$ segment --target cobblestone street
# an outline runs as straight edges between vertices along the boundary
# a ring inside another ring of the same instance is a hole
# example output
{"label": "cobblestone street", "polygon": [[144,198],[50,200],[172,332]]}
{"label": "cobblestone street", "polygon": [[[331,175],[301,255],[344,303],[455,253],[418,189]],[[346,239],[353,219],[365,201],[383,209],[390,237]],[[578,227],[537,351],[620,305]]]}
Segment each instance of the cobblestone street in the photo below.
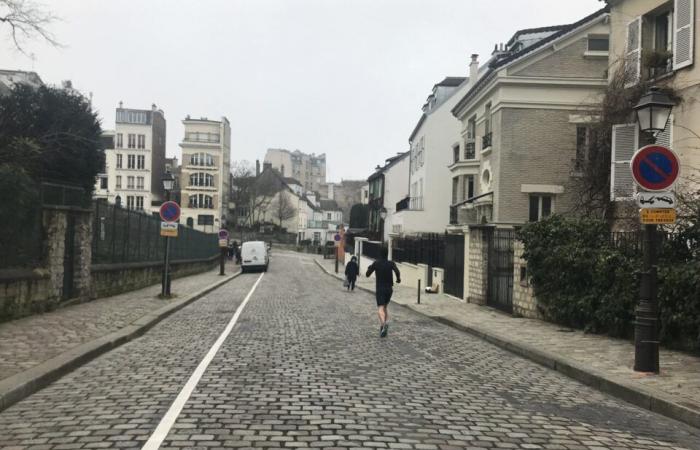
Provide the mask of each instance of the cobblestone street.
{"label": "cobblestone street", "polygon": [[[205,372],[168,433],[162,448],[373,448],[458,449],[471,448],[560,449],[642,449],[675,448],[700,449],[700,431],[619,401],[454,329],[396,305],[390,307],[391,325],[388,338],[380,340],[373,297],[362,291],[345,293],[340,283],[320,271],[311,257],[287,253],[273,255],[269,273],[265,274],[232,331]],[[142,337],[96,359],[0,414],[0,445],[4,448],[66,449],[89,448],[140,448],[148,439],[180,391],[260,276],[246,273],[162,321]]]}

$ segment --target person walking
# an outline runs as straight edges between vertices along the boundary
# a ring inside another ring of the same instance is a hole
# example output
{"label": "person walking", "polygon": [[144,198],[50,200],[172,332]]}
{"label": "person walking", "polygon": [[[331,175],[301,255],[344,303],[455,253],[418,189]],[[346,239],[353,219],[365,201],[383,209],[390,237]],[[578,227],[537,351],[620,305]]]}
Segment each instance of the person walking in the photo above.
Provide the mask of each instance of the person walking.
{"label": "person walking", "polygon": [[388,259],[388,248],[382,247],[380,251],[380,258],[370,265],[367,270],[366,276],[369,277],[376,272],[376,299],[380,324],[380,337],[386,337],[388,330],[388,310],[387,308],[393,293],[393,274],[396,274],[396,282],[400,284],[400,271],[394,262]]}
{"label": "person walking", "polygon": [[346,265],[345,272],[346,279],[348,286],[347,285],[348,291],[354,291],[356,280],[359,274],[359,267],[357,263],[357,259],[356,256],[352,256],[351,261]]}

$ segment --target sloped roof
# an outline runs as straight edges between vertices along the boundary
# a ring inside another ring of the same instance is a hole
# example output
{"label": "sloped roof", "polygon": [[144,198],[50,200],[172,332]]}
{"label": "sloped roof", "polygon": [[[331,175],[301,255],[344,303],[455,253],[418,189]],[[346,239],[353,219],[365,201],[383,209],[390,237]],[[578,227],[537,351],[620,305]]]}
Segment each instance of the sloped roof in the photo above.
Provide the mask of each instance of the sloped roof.
{"label": "sloped roof", "polygon": [[453,77],[447,76],[449,77],[446,77],[440,82],[434,85],[435,86],[457,87],[458,86],[464,82],[467,78],[465,77]]}
{"label": "sloped roof", "polygon": [[548,44],[553,42],[600,16],[609,12],[610,8],[607,4],[605,7],[571,24],[563,26],[556,26],[559,30],[551,35],[519,51],[493,62],[486,73],[482,76],[453,108],[451,111],[454,116],[458,111],[468,103],[481,89],[486,83],[492,79],[496,71],[510,63],[524,57]]}
{"label": "sloped roof", "polygon": [[335,200],[334,200],[323,199],[319,201],[320,205],[320,208],[325,211],[341,211],[341,208],[340,208]]}
{"label": "sloped roof", "polygon": [[410,151],[405,151],[407,152],[400,153],[395,156],[391,157],[387,159],[385,165],[379,169],[367,179],[368,182],[375,179],[394,165],[409,155]]}

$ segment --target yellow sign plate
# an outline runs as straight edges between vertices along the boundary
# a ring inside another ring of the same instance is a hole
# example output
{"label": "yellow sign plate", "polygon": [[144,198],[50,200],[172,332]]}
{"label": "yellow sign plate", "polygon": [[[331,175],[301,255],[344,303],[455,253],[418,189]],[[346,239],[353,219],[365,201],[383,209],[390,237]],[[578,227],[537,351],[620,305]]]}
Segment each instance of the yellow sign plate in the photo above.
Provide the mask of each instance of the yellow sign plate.
{"label": "yellow sign plate", "polygon": [[676,210],[669,208],[645,208],[640,210],[640,216],[642,224],[671,224],[675,223],[676,219]]}
{"label": "yellow sign plate", "polygon": [[167,237],[178,237],[178,224],[173,222],[161,222],[160,236]]}

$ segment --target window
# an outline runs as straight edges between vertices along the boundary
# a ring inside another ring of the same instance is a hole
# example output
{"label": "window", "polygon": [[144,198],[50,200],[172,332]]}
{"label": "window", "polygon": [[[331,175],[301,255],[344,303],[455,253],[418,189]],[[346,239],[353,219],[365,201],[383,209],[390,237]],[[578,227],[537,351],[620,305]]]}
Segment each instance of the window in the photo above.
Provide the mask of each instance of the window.
{"label": "window", "polygon": [[130,155],[127,155],[127,168],[130,169],[134,169],[136,164],[135,162],[136,160],[135,155]]}
{"label": "window", "polygon": [[141,210],[143,210],[144,202],[144,197],[142,196],[137,196],[136,199],[136,209]]}
{"label": "window", "polygon": [[529,222],[535,222],[541,220],[550,216],[552,211],[552,196],[548,195],[530,195],[529,200]]}
{"label": "window", "polygon": [[462,196],[464,200],[471,199],[474,195],[474,175],[467,175],[463,177]]}
{"label": "window", "polygon": [[197,218],[197,224],[200,225],[213,225],[214,221],[214,216],[212,215],[198,215]]}
{"label": "window", "polygon": [[136,184],[137,189],[144,189],[144,177],[137,177],[137,186]]}
{"label": "window", "polygon": [[331,213],[327,213],[327,219],[328,221],[332,220],[332,215]]}
{"label": "window", "polygon": [[213,197],[208,195],[202,194],[194,194],[189,196],[189,207],[192,208],[209,208],[209,209],[213,208]]}
{"label": "window", "polygon": [[588,35],[588,51],[603,52],[609,52],[609,35]]}
{"label": "window", "polygon": [[201,173],[197,173],[190,175],[190,185],[193,186],[209,187],[214,186],[214,182],[213,175],[209,174]]}
{"label": "window", "polygon": [[139,134],[138,137],[138,148],[140,149],[144,149],[145,147],[145,135],[141,134]]}
{"label": "window", "polygon": [[208,154],[202,153],[198,153],[190,155],[190,164],[197,166],[214,166],[214,160],[213,156]]}
{"label": "window", "polygon": [[117,133],[116,138],[116,148],[123,148],[123,134],[121,133]]}
{"label": "window", "polygon": [[118,175],[116,177],[116,189],[121,189],[122,187],[122,176]]}
{"label": "window", "polygon": [[140,169],[144,169],[145,167],[145,156],[143,155],[138,155],[137,158],[137,168]]}
{"label": "window", "polygon": [[221,142],[220,141],[220,136],[218,133],[198,132],[191,132],[187,133],[184,140],[194,142],[217,143]]}
{"label": "window", "polygon": [[128,134],[128,148],[132,149],[135,148],[136,148],[136,135],[134,134]]}
{"label": "window", "polygon": [[459,144],[457,144],[452,147],[453,153],[453,163],[455,163],[459,162],[459,155],[460,151]]}
{"label": "window", "polygon": [[100,177],[100,188],[103,189],[108,189],[108,178],[106,177]]}
{"label": "window", "polygon": [[134,209],[135,203],[135,197],[133,196],[127,196],[127,208],[130,209]]}
{"label": "window", "polygon": [[123,155],[119,154],[116,155],[117,159],[116,164],[116,168],[117,168],[121,169],[123,164]]}
{"label": "window", "polygon": [[144,124],[148,123],[147,113],[144,111],[137,111],[122,109],[118,109],[117,112],[116,122],[127,123],[140,124]]}
{"label": "window", "polygon": [[482,138],[482,150],[491,147],[492,143],[492,132],[491,109],[491,103],[487,103],[485,107],[484,116],[484,135]]}
{"label": "window", "polygon": [[452,204],[456,204],[458,201],[459,181],[459,177],[454,177],[452,181]]}
{"label": "window", "polygon": [[319,232],[314,232],[314,236],[313,241],[316,243],[320,243],[321,237],[321,233]]}
{"label": "window", "polygon": [[134,189],[135,185],[134,184],[135,177],[133,176],[128,176],[127,179],[127,189]]}

